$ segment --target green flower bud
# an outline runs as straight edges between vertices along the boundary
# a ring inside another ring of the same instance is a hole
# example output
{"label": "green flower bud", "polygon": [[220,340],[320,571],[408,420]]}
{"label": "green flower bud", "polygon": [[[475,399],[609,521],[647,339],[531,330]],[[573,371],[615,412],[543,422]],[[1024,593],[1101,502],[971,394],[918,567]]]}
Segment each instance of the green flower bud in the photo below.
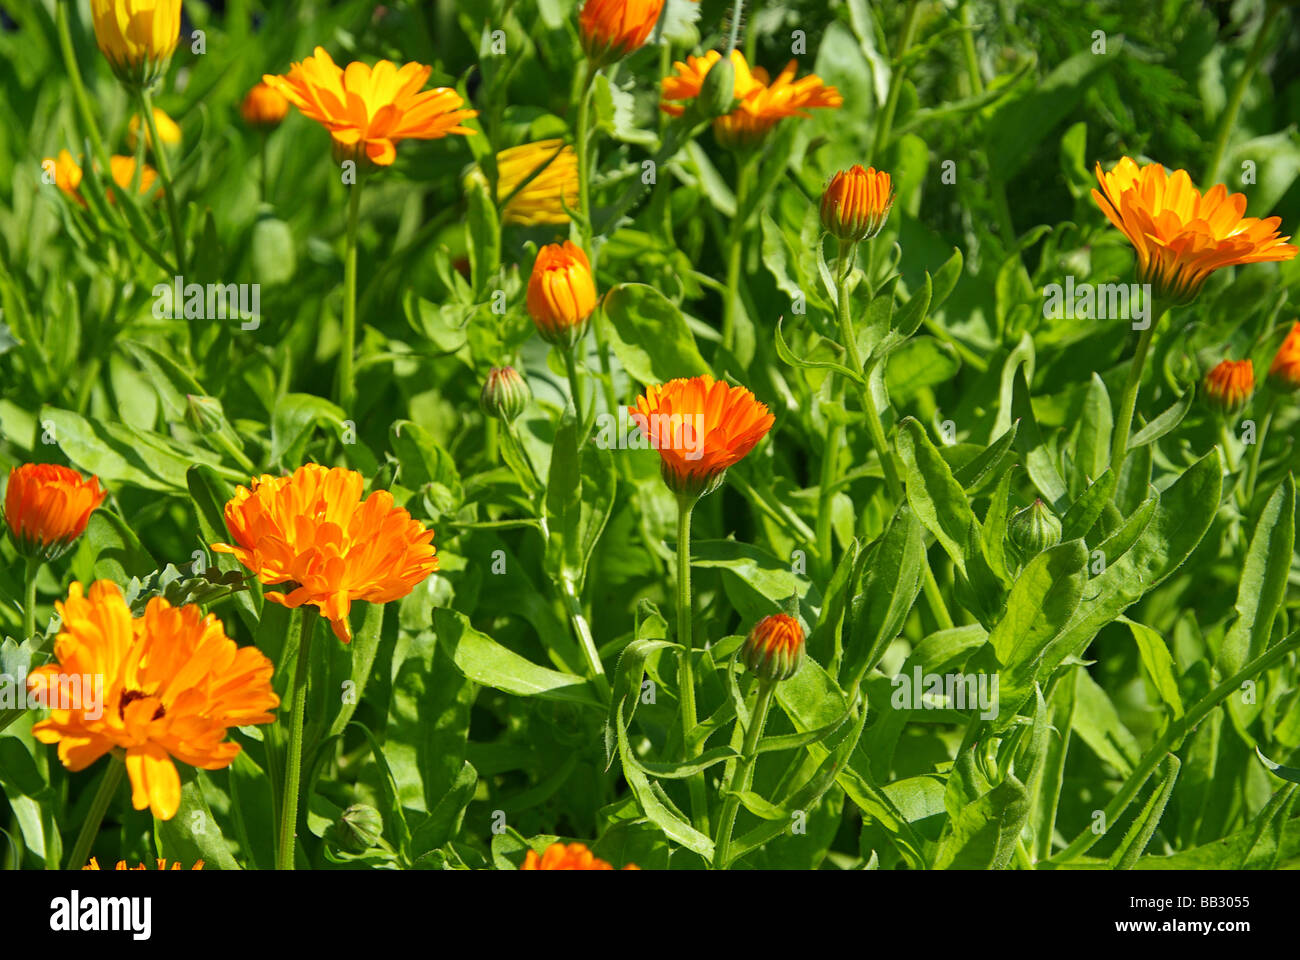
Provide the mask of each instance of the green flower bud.
{"label": "green flower bud", "polygon": [[377,809],[367,804],[353,804],[344,810],[336,825],[341,844],[348,850],[355,853],[362,853],[379,845],[382,839],[383,823],[381,815]]}
{"label": "green flower bud", "polygon": [[493,367],[485,380],[480,396],[482,410],[489,416],[511,423],[521,415],[531,401],[531,392],[524,378],[512,367]]}
{"label": "green flower bud", "polygon": [[187,398],[185,417],[187,424],[198,433],[205,434],[221,429],[225,419],[221,402],[215,398],[207,396],[189,394]]}
{"label": "green flower bud", "polygon": [[721,58],[713,65],[706,76],[697,100],[700,109],[705,117],[712,119],[730,113],[735,101],[735,66],[729,58]]}
{"label": "green flower bud", "polygon": [[1008,524],[1008,539],[1022,562],[1026,562],[1043,551],[1057,545],[1061,541],[1062,526],[1060,521],[1041,499],[1036,499],[1034,504],[1019,511],[1012,516]]}

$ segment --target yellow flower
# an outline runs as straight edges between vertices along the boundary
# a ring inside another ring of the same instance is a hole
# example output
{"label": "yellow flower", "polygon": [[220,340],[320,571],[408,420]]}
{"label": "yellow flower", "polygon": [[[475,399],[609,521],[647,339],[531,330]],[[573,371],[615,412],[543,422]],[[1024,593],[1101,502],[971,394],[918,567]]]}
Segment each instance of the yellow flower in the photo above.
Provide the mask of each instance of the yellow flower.
{"label": "yellow flower", "polygon": [[1258,262],[1291,260],[1297,253],[1297,247],[1284,242],[1291,238],[1279,235],[1280,218],[1258,219],[1244,216],[1247,203],[1244,193],[1228,194],[1225,186],[1219,184],[1203,195],[1194,187],[1187,171],[1179,169],[1170,174],[1159,164],[1139,165],[1127,155],[1107,174],[1097,163],[1096,174],[1101,190],[1092,189],[1092,197],[1113,225],[1124,233],[1135,248],[1139,283],[1152,285],[1154,295],[1167,306],[1184,305],[1194,300],[1209,275],[1218,268]]}
{"label": "yellow flower", "polygon": [[[743,149],[758,145],[782,118],[805,115],[810,108],[839,108],[844,98],[834,86],[827,86],[815,73],[796,80],[797,61],[791,60],[775,80],[769,81],[769,74],[761,66],[751,69],[740,50],[732,50],[731,59],[734,69],[734,98],[740,102],[733,110],[713,120],[714,135],[720,145],[727,148]],[[675,73],[662,80],[663,101],[660,108],[671,115],[680,116],[686,111],[679,101],[693,100],[700,95],[710,70],[722,57],[717,51],[710,50],[703,57],[689,56],[686,61],[674,63]]]}
{"label": "yellow flower", "polygon": [[289,101],[276,89],[263,81],[259,81],[247,94],[241,104],[240,110],[242,118],[247,125],[256,129],[272,129],[278,126],[286,117],[289,107]]}
{"label": "yellow flower", "polygon": [[[156,869],[177,871],[184,869],[179,861],[172,861],[169,868],[166,858],[158,858]],[[145,870],[150,869],[142,862],[135,867],[128,867],[125,860],[118,860],[115,865],[115,870]],[[96,858],[92,857],[87,865],[81,868],[83,871],[90,870],[102,870]],[[204,860],[198,859],[190,870],[202,870],[204,866]]]}
{"label": "yellow flower", "polygon": [[[162,109],[154,108],[153,113],[160,140],[167,146],[174,146],[180,144],[182,137],[180,127]],[[127,141],[131,149],[135,150],[137,146],[141,119],[139,114],[134,114],[131,119],[128,126]],[[147,128],[145,133],[146,145],[153,150],[153,144]]]}
{"label": "yellow flower", "polygon": [[[55,604],[63,623],[54,648],[56,662],[34,669],[27,680],[34,699],[51,707],[48,718],[33,725],[33,734],[41,743],[58,744],[58,759],[71,771],[82,771],[112,749],[124,750],[135,810],[150,809],[155,817],[168,821],[180,807],[181,783],[174,759],[207,770],[224,769],[233,761],[241,746],[225,739],[228,728],[274,722],[271,712],[280,702],[271,687],[272,663],[255,647],[238,648],[214,615],[204,616],[195,604],[176,608],[159,596],[150,600],[142,617],[134,619],[118,585],[103,579],[92,584],[87,596],[75,581],[66,600]],[[92,695],[83,678],[103,678]]]}
{"label": "yellow flower", "polygon": [[530,276],[526,296],[527,309],[540,335],[548,342],[563,347],[570,347],[581,339],[586,331],[589,318],[597,303],[596,288],[588,260],[583,250],[568,240],[563,243],[543,246],[539,251]]}
{"label": "yellow flower", "polygon": [[578,201],[578,162],[575,150],[558,138],[526,144],[501,151],[496,157],[498,179],[497,202],[506,201],[501,215],[503,223],[523,226],[560,225],[570,222],[564,207],[576,209]]}
{"label": "yellow flower", "polygon": [[820,206],[821,220],[824,228],[839,240],[852,243],[875,237],[884,226],[895,199],[891,186],[891,178],[888,173],[870,168],[864,170],[861,165],[855,165],[848,170],[836,173],[823,194]]}
{"label": "yellow flower", "polygon": [[[58,159],[45,158],[42,162],[43,168],[54,173],[55,183],[59,189],[84,207],[86,203],[78,190],[83,178],[83,170],[66,149],[59,152]],[[110,159],[110,173],[113,181],[121,188],[129,187],[135,172],[135,157],[124,155],[112,155]],[[141,195],[149,193],[157,177],[156,171],[146,164],[141,171],[139,190]],[[109,203],[115,203],[113,191],[109,188],[104,192]]]}
{"label": "yellow flower", "polygon": [[289,584],[289,592],[266,592],[267,599],[294,609],[306,603],[318,606],[339,639],[347,644],[352,637],[349,616],[353,600],[383,603],[403,597],[439,567],[432,541],[434,533],[394,504],[393,494],[379,489],[363,500],[364,478],[354,471],[308,463],[287,477],[260,476],[247,488],[240,486],[225,508],[225,520],[235,545],[212,544],[215,551],[232,554],[265,585]]}
{"label": "yellow flower", "polygon": [[399,67],[384,59],[373,67],[361,62],[351,62],[345,69],[336,65],[324,48],[317,46],[312,56],[292,65],[287,76],[264,75],[263,80],[293,103],[304,115],[322,124],[331,134],[336,158],[366,160],[378,166],[390,166],[396,158],[395,145],[405,139],[437,139],[452,133],[469,134],[475,132],[461,125],[461,121],[477,116],[477,110],[463,109],[464,100],[454,90],[444,87],[421,91],[433,68],[412,62]]}
{"label": "yellow flower", "polygon": [[178,43],[181,17],[181,0],[91,0],[91,12],[97,45],[122,83],[133,88],[150,88],[165,71]]}

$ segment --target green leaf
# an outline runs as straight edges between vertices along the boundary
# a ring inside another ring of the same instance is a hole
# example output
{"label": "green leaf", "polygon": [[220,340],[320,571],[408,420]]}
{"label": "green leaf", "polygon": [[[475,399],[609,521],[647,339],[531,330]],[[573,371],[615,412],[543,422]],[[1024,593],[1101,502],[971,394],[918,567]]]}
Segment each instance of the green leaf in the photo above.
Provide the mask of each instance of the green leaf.
{"label": "green leaf", "polygon": [[1300,783],[1300,768],[1285,766],[1277,763],[1271,760],[1262,753],[1258,746],[1256,746],[1256,752],[1260,759],[1264,764],[1272,773],[1280,778],[1293,783]]}
{"label": "green leaf", "polygon": [[1191,408],[1195,395],[1195,388],[1188,388],[1176,402],[1153,419],[1130,437],[1127,449],[1131,451],[1150,444],[1173,431],[1183,420]]}
{"label": "green leaf", "polygon": [[1024,788],[1014,777],[1009,776],[1006,780],[963,808],[953,824],[952,830],[941,843],[935,859],[934,869],[1005,869],[1015,853],[1016,842],[1028,816],[1029,804]]}
{"label": "green leaf", "polygon": [[464,613],[440,607],[434,614],[434,624],[439,642],[465,677],[477,683],[518,696],[535,696],[545,699],[602,707],[602,702],[589,680],[536,665],[473,628]]}
{"label": "green leaf", "polygon": [[490,281],[496,276],[500,266],[501,243],[499,214],[485,182],[477,178],[469,178],[466,189],[467,209],[466,227],[468,239],[467,250],[470,263],[471,280],[477,299],[482,300],[486,297]]}
{"label": "green leaf", "polygon": [[176,815],[168,820],[154,819],[154,831],[159,856],[182,864],[183,868],[192,868],[196,861],[203,859],[205,869],[233,870],[240,869],[203,792],[200,782],[207,775],[201,771],[183,767],[181,799]]}
{"label": "green leaf", "polygon": [[702,356],[680,310],[655,288],[639,282],[615,285],[606,293],[596,322],[603,325],[611,347],[630,377],[645,385],[662,383],[674,378],[712,373]]}
{"label": "green leaf", "polygon": [[1286,595],[1295,546],[1295,505],[1296,491],[1294,477],[1289,473],[1265,504],[1255,528],[1240,575],[1235,610],[1237,617],[1225,636],[1219,652],[1219,672],[1229,677],[1266,649],[1274,622]]}
{"label": "green leaf", "polygon": [[1159,824],[1178,777],[1181,762],[1177,756],[1171,753],[1166,760],[1167,771],[1159,786],[1152,794],[1107,863],[1113,869],[1125,870],[1134,868]]}
{"label": "green leaf", "polygon": [[903,503],[894,515],[875,549],[871,552],[861,593],[853,602],[853,622],[849,641],[846,645],[841,677],[846,679],[849,690],[857,688],[863,678],[883,657],[889,645],[901,631],[921,588],[926,559],[921,527],[913,510]]}
{"label": "green leaf", "polygon": [[1142,662],[1153,684],[1163,701],[1171,708],[1174,719],[1180,718],[1184,712],[1172,655],[1161,634],[1147,626],[1120,616],[1119,621],[1128,625],[1137,644]]}

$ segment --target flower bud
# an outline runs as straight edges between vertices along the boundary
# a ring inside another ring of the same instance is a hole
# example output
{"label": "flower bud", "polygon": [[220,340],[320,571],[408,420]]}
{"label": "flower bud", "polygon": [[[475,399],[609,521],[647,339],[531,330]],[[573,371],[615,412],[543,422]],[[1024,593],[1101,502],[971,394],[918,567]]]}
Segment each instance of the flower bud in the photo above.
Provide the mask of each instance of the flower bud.
{"label": "flower bud", "polygon": [[336,824],[341,844],[351,852],[362,853],[379,845],[382,839],[383,823],[381,815],[377,809],[367,804],[353,804],[344,810]]}
{"label": "flower bud", "polygon": [[1034,504],[1019,511],[1012,516],[1008,524],[1008,537],[1012,546],[1018,554],[1022,562],[1026,562],[1043,551],[1057,545],[1061,541],[1062,526],[1060,521],[1041,499],[1036,499]]}
{"label": "flower bud", "polygon": [[218,399],[208,396],[188,394],[185,415],[186,422],[192,429],[201,434],[205,434],[221,429],[225,420],[222,405]]}
{"label": "flower bud", "polygon": [[502,420],[506,423],[511,423],[521,415],[531,401],[532,395],[526,381],[512,366],[492,367],[485,381],[480,394],[480,405],[486,415]]}
{"label": "flower bud", "polygon": [[700,94],[696,101],[704,116],[710,119],[723,116],[731,111],[735,102],[735,66],[730,58],[721,58],[715,62],[706,75]]}
{"label": "flower bud", "polygon": [[1204,379],[1204,395],[1207,403],[1217,411],[1228,417],[1234,417],[1244,409],[1254,392],[1255,380],[1252,361],[1248,359],[1241,361],[1224,360],[1212,369]]}
{"label": "flower bud", "polygon": [[548,342],[564,348],[573,347],[586,333],[589,318],[597,303],[596,289],[589,262],[584,252],[570,241],[543,246],[537,255],[528,284],[526,297],[527,309],[540,335]]}
{"label": "flower bud", "polygon": [[784,680],[794,675],[801,665],[804,653],[804,631],[798,620],[784,613],[768,615],[756,625],[747,638],[742,649],[741,658],[749,670],[761,679],[773,681]]}
{"label": "flower bud", "polygon": [[836,173],[825,190],[820,205],[821,220],[824,228],[839,240],[850,244],[874,238],[883,228],[894,202],[890,174],[856,165],[848,170]]}
{"label": "flower bud", "polygon": [[618,60],[644,45],[654,28],[664,4],[664,0],[586,0],[579,16],[579,29],[582,46],[585,54],[594,67],[600,67]]}
{"label": "flower bud", "polygon": [[1278,392],[1290,394],[1300,389],[1300,322],[1296,322],[1278,351],[1270,367],[1267,380],[1269,387]]}
{"label": "flower bud", "polygon": [[121,82],[130,89],[147,89],[153,86],[166,70],[179,41],[182,0],[97,0],[90,5],[96,43]]}
{"label": "flower bud", "polygon": [[240,110],[243,121],[251,128],[264,130],[274,129],[286,118],[290,104],[286,97],[280,92],[263,81],[259,81],[247,94],[241,104]]}
{"label": "flower bud", "polygon": [[87,480],[74,470],[59,465],[26,463],[11,469],[5,489],[2,518],[19,553],[25,557],[52,560],[62,554],[85,530],[91,514],[105,498],[106,492],[100,489],[97,476]]}

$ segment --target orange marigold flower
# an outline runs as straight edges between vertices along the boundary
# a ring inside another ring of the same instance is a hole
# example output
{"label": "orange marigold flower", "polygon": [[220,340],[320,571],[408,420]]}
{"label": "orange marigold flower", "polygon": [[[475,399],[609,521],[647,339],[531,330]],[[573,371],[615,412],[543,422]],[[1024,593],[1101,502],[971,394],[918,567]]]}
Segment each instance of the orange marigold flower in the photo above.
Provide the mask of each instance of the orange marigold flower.
{"label": "orange marigold flower", "polygon": [[1290,393],[1300,390],[1300,322],[1296,322],[1276,354],[1268,372],[1268,382],[1271,387],[1279,392]]}
{"label": "orange marigold flower", "polygon": [[179,41],[181,14],[181,0],[91,0],[91,11],[94,31],[98,48],[108,60],[114,72],[124,84],[132,88],[151,87],[165,71]]}
{"label": "orange marigold flower", "polygon": [[595,68],[620,59],[643,45],[653,30],[663,8],[664,0],[586,0],[579,17],[581,40],[584,52]]}
{"label": "orange marigold flower", "polygon": [[[608,862],[594,856],[590,850],[582,843],[573,843],[568,845],[558,842],[550,845],[540,857],[534,850],[528,850],[521,870],[614,870],[613,866]],[[622,868],[625,870],[638,870],[638,866],[629,863]]]}
{"label": "orange marigold flower", "polygon": [[460,122],[478,115],[476,110],[462,108],[465,100],[454,90],[444,87],[421,91],[433,68],[412,62],[399,67],[383,59],[372,68],[363,62],[351,62],[345,69],[337,66],[323,47],[316,47],[313,56],[292,65],[288,75],[264,75],[263,81],[279,91],[306,116],[321,123],[331,134],[336,154],[388,167],[396,157],[395,145],[405,139],[437,139],[453,133],[468,134],[474,133]]}
{"label": "orange marigold flower", "polygon": [[1240,413],[1253,394],[1255,387],[1254,367],[1251,361],[1247,359],[1240,361],[1224,360],[1212,369],[1206,376],[1204,384],[1207,400],[1217,409],[1230,416]]}
{"label": "orange marigold flower", "polygon": [[253,480],[249,488],[240,486],[223,511],[234,545],[212,544],[215,551],[232,554],[266,585],[289,584],[288,592],[266,592],[266,598],[294,609],[305,604],[316,605],[342,643],[352,638],[349,616],[353,600],[383,603],[403,597],[439,567],[432,540],[435,534],[394,504],[392,493],[379,489],[362,501],[364,478],[355,471],[308,463],[286,478],[263,475]]}
{"label": "orange marigold flower", "polygon": [[742,658],[749,670],[762,679],[776,681],[787,679],[796,673],[803,660],[805,633],[798,619],[783,613],[769,615],[757,623],[748,636],[742,649]]}
{"label": "orange marigold flower", "polygon": [[1154,295],[1168,305],[1176,306],[1192,302],[1214,269],[1257,262],[1290,260],[1297,254],[1297,247],[1286,242],[1289,236],[1279,236],[1280,217],[1261,219],[1244,216],[1247,203],[1244,193],[1229,194],[1221,183],[1202,195],[1184,169],[1169,174],[1161,164],[1140,165],[1127,155],[1107,174],[1098,163],[1095,170],[1101,190],[1092,189],[1092,197],[1113,225],[1125,234],[1136,251],[1138,281],[1152,286]]}
{"label": "orange marigold flower", "polygon": [[[166,820],[174,816],[180,804],[181,786],[174,759],[205,770],[223,769],[233,761],[241,746],[225,739],[228,728],[273,722],[279,699],[271,689],[272,663],[255,647],[238,648],[215,615],[204,616],[197,605],[174,607],[159,596],[150,600],[142,617],[134,619],[119,587],[109,580],[92,583],[87,596],[75,581],[66,600],[55,604],[63,622],[54,646],[55,662],[33,670],[27,682],[34,698],[50,707],[49,718],[34,725],[33,735],[44,744],[58,744],[58,759],[72,772],[84,769],[113,749],[124,750],[135,810],[150,809],[155,817]],[[90,677],[96,678],[94,694],[87,692]]]}
{"label": "orange marigold flower", "polygon": [[252,128],[267,130],[277,127],[286,117],[289,109],[289,101],[282,93],[264,81],[260,81],[250,89],[241,103],[240,111],[243,121]]}
{"label": "orange marigold flower", "polygon": [[527,226],[566,224],[570,219],[566,209],[577,209],[579,188],[577,155],[572,146],[559,139],[550,139],[509,148],[496,154],[498,203],[506,201],[501,213],[503,223]]}
{"label": "orange marigold flower", "polygon": [[[175,871],[184,869],[180,861],[172,861],[169,868],[166,858],[158,858],[156,870],[171,870]],[[115,865],[115,870],[145,870],[150,869],[142,862],[134,867],[128,867],[125,860],[118,860]],[[84,870],[102,870],[96,858],[92,857],[87,865],[80,869]],[[205,862],[199,858],[190,870],[202,870]]]}
{"label": "orange marigold flower", "polygon": [[892,189],[890,173],[855,165],[848,170],[836,173],[823,193],[820,206],[821,220],[824,228],[839,240],[849,243],[855,243],[875,237],[884,226],[895,199]]}
{"label": "orange marigold flower", "polygon": [[[713,121],[714,135],[721,146],[728,148],[748,148],[759,144],[779,121],[786,117],[806,115],[810,108],[839,108],[844,98],[834,86],[827,86],[815,73],[796,80],[797,61],[791,60],[774,81],[769,81],[769,74],[761,67],[750,68],[739,49],[732,51],[731,58],[734,68],[734,98],[739,102],[733,110]],[[720,53],[710,50],[703,57],[689,56],[686,61],[674,63],[675,73],[662,80],[663,101],[660,108],[671,115],[681,116],[686,107],[672,101],[692,101],[700,95],[711,67],[722,58]]]}
{"label": "orange marigold flower", "polygon": [[[59,152],[58,159],[44,158],[42,162],[43,169],[52,176],[59,189],[85,208],[86,202],[78,190],[83,178],[83,170],[65,148]],[[110,159],[110,171],[113,181],[121,188],[129,187],[135,175],[135,157],[124,155],[112,155]],[[147,194],[153,186],[157,177],[156,171],[146,163],[141,170],[139,188],[140,195]],[[105,194],[110,204],[116,201],[110,188]]]}
{"label": "orange marigold flower", "polygon": [[91,476],[88,480],[72,469],[54,464],[24,464],[11,469],[5,491],[3,517],[16,547],[24,556],[50,560],[61,554],[84,532],[91,514],[104,500],[106,492],[100,489],[97,477]]}
{"label": "orange marigold flower", "polygon": [[527,309],[540,335],[547,341],[560,347],[570,347],[581,339],[586,332],[589,319],[597,303],[596,287],[588,259],[582,249],[570,241],[559,244],[549,244],[540,249],[533,266],[526,293]]}
{"label": "orange marigold flower", "polygon": [[652,386],[628,409],[630,416],[661,458],[662,476],[670,489],[681,495],[698,496],[709,493],[720,485],[727,469],[745,457],[771,428],[775,417],[747,388],[730,386],[707,375]]}

